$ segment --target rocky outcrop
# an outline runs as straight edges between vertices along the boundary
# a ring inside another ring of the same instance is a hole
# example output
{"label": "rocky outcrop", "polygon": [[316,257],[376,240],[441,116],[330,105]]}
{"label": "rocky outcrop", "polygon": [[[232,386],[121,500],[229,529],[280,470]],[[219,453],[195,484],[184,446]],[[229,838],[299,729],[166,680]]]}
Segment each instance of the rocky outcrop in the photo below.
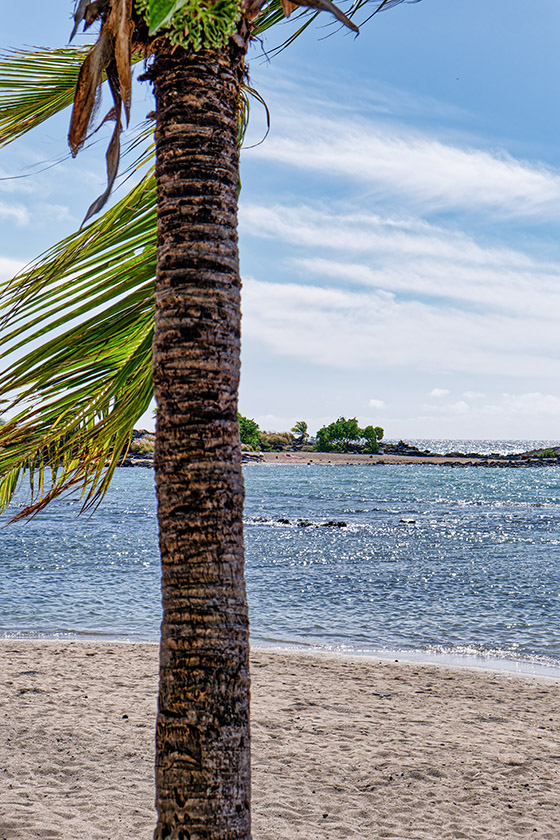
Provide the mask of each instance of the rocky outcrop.
{"label": "rocky outcrop", "polygon": [[[500,453],[482,454],[474,452],[465,453],[458,451],[451,451],[440,457],[449,459],[444,465],[457,466],[514,467],[539,467],[555,465],[560,465],[560,446],[547,449],[536,449],[519,453],[510,453],[506,454]],[[384,444],[381,451],[385,454],[413,457],[433,457],[437,455],[429,450],[422,450],[401,440],[398,444]],[[464,463],[459,463],[460,458]]]}
{"label": "rocky outcrop", "polygon": [[380,453],[393,455],[412,456],[422,457],[425,456],[430,456],[434,454],[428,450],[421,450],[417,447],[406,443],[402,439],[396,444],[386,443],[380,442]]}
{"label": "rocky outcrop", "polygon": [[149,467],[153,467],[153,457],[155,441],[155,434],[146,430],[133,430],[131,443],[128,451],[119,466],[128,467],[136,466]]}
{"label": "rocky outcrop", "polygon": [[242,463],[256,463],[264,461],[264,456],[262,452],[256,452],[242,451]]}

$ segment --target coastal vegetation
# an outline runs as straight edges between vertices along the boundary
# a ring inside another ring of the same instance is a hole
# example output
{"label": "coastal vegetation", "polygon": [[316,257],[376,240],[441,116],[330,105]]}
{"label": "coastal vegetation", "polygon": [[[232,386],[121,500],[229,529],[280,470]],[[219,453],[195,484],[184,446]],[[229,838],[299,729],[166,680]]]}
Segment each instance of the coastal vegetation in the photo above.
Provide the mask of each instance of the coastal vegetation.
{"label": "coastal vegetation", "polygon": [[[297,10],[295,30],[284,42],[289,45],[323,9],[357,33],[352,19],[367,1],[355,0],[346,15],[328,0],[250,0],[209,3],[204,0],[78,0],[73,31],[99,24],[99,35],[93,46],[9,52],[0,68],[1,105],[0,144],[10,143],[73,103],[68,145],[75,156],[93,134],[100,87],[107,81],[113,107],[97,121],[114,125],[107,152],[107,187],[87,210],[84,224],[104,208],[118,174],[123,124],[129,122],[132,92],[131,65],[149,59],[143,78],[154,86],[155,114],[130,137],[131,168],[136,174],[131,191],[96,220],[60,242],[0,290],[4,313],[0,354],[15,360],[0,376],[0,392],[9,417],[0,434],[0,503],[6,507],[27,471],[33,500],[15,518],[36,514],[63,491],[79,488],[87,508],[100,502],[136,423],[155,393],[157,405],[155,465],[162,572],[163,612],[156,747],[156,839],[250,840],[248,619],[243,568],[243,487],[237,407],[240,343],[240,283],[237,238],[239,155],[251,95],[261,98],[248,86],[245,55],[250,42]],[[402,0],[376,0],[373,14]]]}
{"label": "coastal vegetation", "polygon": [[303,446],[309,436],[308,431],[308,425],[306,421],[300,420],[295,423],[291,430],[292,434],[296,435],[296,443],[299,447]]}
{"label": "coastal vegetation", "polygon": [[550,448],[546,448],[546,449],[540,451],[536,453],[538,458],[556,458],[556,453],[554,449]]}
{"label": "coastal vegetation", "polygon": [[383,437],[384,431],[381,427],[369,425],[361,429],[356,418],[347,419],[340,416],[336,421],[319,429],[316,436],[316,443],[315,447],[318,451],[329,452],[347,452],[351,451],[373,453],[379,453],[379,442]]}
{"label": "coastal vegetation", "polygon": [[243,416],[238,412],[237,414],[239,427],[240,439],[241,443],[253,449],[257,449],[260,448],[260,432],[259,425],[252,419],[247,418]]}
{"label": "coastal vegetation", "polygon": [[292,427],[291,432],[270,432],[262,431],[254,419],[247,418],[238,413],[241,444],[253,450],[272,451],[295,450],[304,448],[321,452],[359,452],[374,454],[379,453],[379,441],[384,437],[384,430],[378,426],[368,425],[364,428],[359,428],[357,418],[347,419],[341,416],[330,424],[319,429],[313,442],[306,445],[306,441],[310,438],[306,421],[299,421]]}
{"label": "coastal vegetation", "polygon": [[[283,432],[267,431],[261,430],[257,422],[238,413],[238,418],[241,443],[242,447],[255,451],[279,451],[290,450],[301,446],[300,441],[302,436],[300,431],[299,437],[294,436],[293,432]],[[300,421],[305,427],[307,430],[307,425],[304,421]]]}

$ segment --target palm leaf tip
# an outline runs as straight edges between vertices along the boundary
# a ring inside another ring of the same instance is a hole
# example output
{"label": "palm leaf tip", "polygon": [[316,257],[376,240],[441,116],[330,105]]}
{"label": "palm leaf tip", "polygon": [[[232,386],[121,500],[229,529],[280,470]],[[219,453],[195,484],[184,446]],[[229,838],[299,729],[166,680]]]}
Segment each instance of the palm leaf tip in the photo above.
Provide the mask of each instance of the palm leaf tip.
{"label": "palm leaf tip", "polygon": [[400,4],[405,3],[416,3],[421,1],[419,0],[382,0],[382,1],[374,13],[375,14],[381,11],[388,10],[393,7]]}
{"label": "palm leaf tip", "polygon": [[345,26],[353,31],[357,34],[359,34],[359,28],[330,0],[298,0],[298,5],[318,10],[319,11],[328,11]]}
{"label": "palm leaf tip", "polygon": [[290,0],[281,0],[281,4],[286,17],[289,17],[293,11],[294,11],[298,8],[298,4],[293,2]]}
{"label": "palm leaf tip", "polygon": [[268,4],[267,10],[263,11],[264,7],[267,6],[267,0],[246,0],[244,7],[245,14],[249,19],[258,18],[255,28],[255,34],[263,31],[281,20],[284,15],[287,19],[297,8],[308,8],[316,10],[317,12],[328,11],[344,25],[359,35],[359,28],[330,0],[298,0],[294,2],[290,0],[278,0]]}

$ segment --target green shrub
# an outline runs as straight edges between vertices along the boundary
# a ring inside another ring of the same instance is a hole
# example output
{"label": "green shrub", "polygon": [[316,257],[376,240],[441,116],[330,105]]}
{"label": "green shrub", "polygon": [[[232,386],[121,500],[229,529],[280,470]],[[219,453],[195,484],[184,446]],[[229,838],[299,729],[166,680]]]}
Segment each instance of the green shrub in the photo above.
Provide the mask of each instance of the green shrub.
{"label": "green shrub", "polygon": [[288,449],[292,449],[294,444],[294,436],[288,432],[260,432],[260,443],[263,450],[268,451],[284,451]]}
{"label": "green shrub", "polygon": [[258,424],[252,419],[247,418],[243,416],[238,412],[237,416],[238,418],[240,433],[240,439],[242,444],[245,444],[256,450],[260,449],[260,430]]}
{"label": "green shrub", "polygon": [[537,457],[542,458],[556,458],[556,454],[553,449],[549,448],[548,448],[537,453]]}

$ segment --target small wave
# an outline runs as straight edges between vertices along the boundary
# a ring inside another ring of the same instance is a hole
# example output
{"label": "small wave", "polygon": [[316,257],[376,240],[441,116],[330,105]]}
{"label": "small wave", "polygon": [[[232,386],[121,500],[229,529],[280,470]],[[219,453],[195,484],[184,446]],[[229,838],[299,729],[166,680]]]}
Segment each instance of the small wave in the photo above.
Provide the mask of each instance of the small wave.
{"label": "small wave", "polygon": [[301,639],[285,639],[272,636],[268,636],[253,640],[253,646],[289,651],[305,651],[338,655],[421,663],[426,664],[436,664],[462,668],[475,668],[487,670],[546,677],[560,679],[560,659],[532,654],[525,655],[508,650],[475,646],[455,646],[433,645],[417,648],[370,647],[343,641],[335,642]]}
{"label": "small wave", "polygon": [[36,630],[6,629],[0,629],[0,642],[17,641],[21,642],[60,641],[96,641],[138,643],[153,643],[159,639],[154,635],[143,633],[117,633],[109,631],[86,631],[62,629],[45,631]]}

